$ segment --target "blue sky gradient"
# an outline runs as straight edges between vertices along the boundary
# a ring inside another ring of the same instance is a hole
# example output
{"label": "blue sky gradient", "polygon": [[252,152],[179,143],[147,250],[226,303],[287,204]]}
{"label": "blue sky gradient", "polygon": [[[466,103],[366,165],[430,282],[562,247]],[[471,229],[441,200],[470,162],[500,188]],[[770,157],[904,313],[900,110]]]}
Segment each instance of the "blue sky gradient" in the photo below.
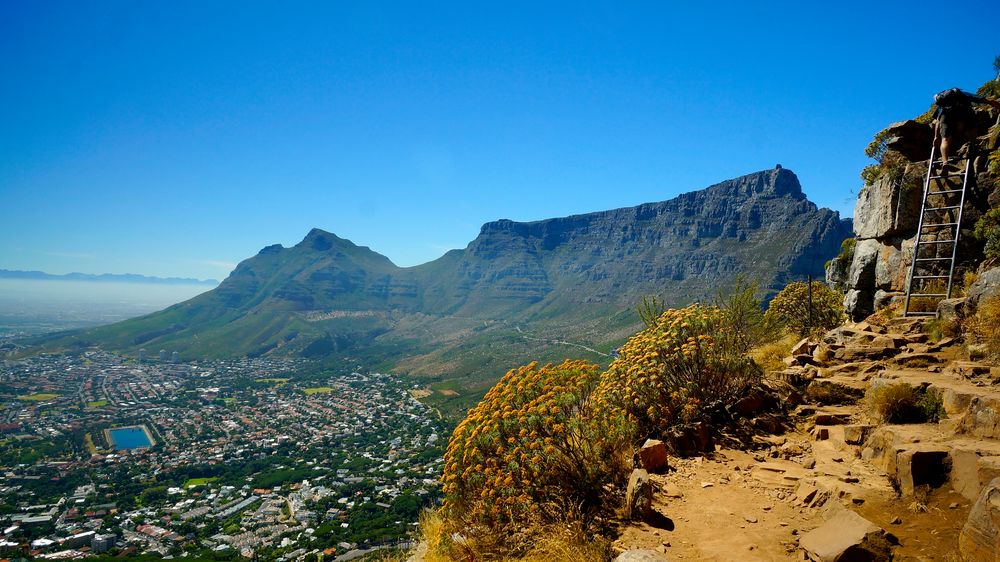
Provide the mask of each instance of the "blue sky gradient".
{"label": "blue sky gradient", "polygon": [[779,163],[797,173],[811,200],[850,216],[869,138],[888,123],[917,115],[929,108],[934,93],[954,85],[972,90],[992,76],[1000,2],[845,2],[776,4],[632,2],[394,3],[368,2],[40,2],[13,0],[0,6],[0,268],[223,278],[236,263],[272,243],[293,244],[317,226],[384,254],[401,266],[420,264],[473,240],[483,222],[500,218],[533,220],[657,201]]}

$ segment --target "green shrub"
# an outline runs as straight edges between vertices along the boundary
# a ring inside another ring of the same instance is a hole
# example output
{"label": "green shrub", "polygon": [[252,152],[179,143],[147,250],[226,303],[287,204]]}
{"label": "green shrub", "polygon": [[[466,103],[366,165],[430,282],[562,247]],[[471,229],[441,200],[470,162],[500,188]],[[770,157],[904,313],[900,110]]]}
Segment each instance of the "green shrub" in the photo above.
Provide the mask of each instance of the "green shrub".
{"label": "green shrub", "polygon": [[843,289],[843,283],[846,279],[851,265],[852,264],[857,243],[857,239],[853,237],[844,240],[841,245],[841,251],[836,257],[827,262],[826,267],[830,267],[832,265],[836,273],[836,277],[842,280],[838,285],[838,289]]}
{"label": "green shrub", "polygon": [[730,329],[735,343],[741,352],[746,353],[757,347],[777,341],[784,335],[783,330],[764,314],[763,300],[759,294],[759,284],[755,281],[751,281],[739,274],[732,288],[728,292],[718,291],[716,298],[716,305],[723,313],[725,325]]}
{"label": "green shrub", "polygon": [[928,388],[920,392],[918,397],[917,406],[925,422],[936,422],[947,417],[944,407],[942,395],[939,391]]}
{"label": "green shrub", "polygon": [[595,393],[601,412],[623,411],[636,426],[640,437],[663,433],[674,424],[701,421],[707,416],[705,406],[711,402],[732,404],[763,377],[760,368],[742,352],[742,346],[727,323],[725,314],[720,308],[693,305],[683,309],[666,311],[655,324],[632,337],[620,350],[620,357],[612,363]]}
{"label": "green shrub", "polygon": [[804,336],[817,329],[826,330],[840,325],[844,317],[841,294],[819,281],[813,281],[811,285],[807,282],[794,282],[788,285],[770,302],[766,315],[771,323],[784,326],[797,333]]}
{"label": "green shrub", "polygon": [[995,99],[1000,98],[1000,56],[996,56],[993,62],[993,69],[997,76],[995,79],[988,81],[978,88],[977,93],[978,95]]}
{"label": "green shrub", "polygon": [[866,401],[872,414],[882,422],[897,424],[935,422],[945,417],[943,401],[939,392],[928,388],[915,388],[904,382],[872,385],[866,394]]}
{"label": "green shrub", "polygon": [[996,208],[990,210],[979,219],[974,226],[974,236],[985,243],[984,252],[987,258],[996,259],[1000,259],[1000,208]]}
{"label": "green shrub", "polygon": [[636,307],[637,314],[647,327],[654,325],[659,317],[666,309],[665,303],[654,295],[642,296],[641,302]]}
{"label": "green shrub", "polygon": [[961,335],[961,323],[955,320],[940,318],[935,318],[923,323],[922,331],[927,334],[931,341],[936,342],[948,337],[957,337]]}
{"label": "green shrub", "polygon": [[[515,535],[524,536],[526,528],[540,528],[569,519],[586,523],[590,517],[609,501],[609,491],[627,477],[632,455],[631,442],[633,431],[622,413],[606,412],[596,416],[591,395],[601,376],[599,366],[581,361],[567,361],[557,366],[532,364],[509,371],[455,429],[446,452],[443,478],[445,498],[441,511],[451,531],[482,543]],[[495,546],[509,552],[528,545],[514,542]]]}

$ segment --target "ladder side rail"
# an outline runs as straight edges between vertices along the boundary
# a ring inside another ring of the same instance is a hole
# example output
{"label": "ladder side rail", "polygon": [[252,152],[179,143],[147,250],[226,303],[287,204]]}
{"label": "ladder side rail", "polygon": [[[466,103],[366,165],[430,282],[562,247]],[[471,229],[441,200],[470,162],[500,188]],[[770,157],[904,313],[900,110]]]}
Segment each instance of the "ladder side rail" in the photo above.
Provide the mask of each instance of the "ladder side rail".
{"label": "ladder side rail", "polygon": [[962,192],[960,196],[960,206],[958,210],[954,235],[954,241],[949,270],[947,294],[949,299],[952,297],[952,291],[954,272],[961,227],[963,213],[968,184],[968,177],[972,160],[970,154],[966,161],[965,171],[963,177],[962,188]]}
{"label": "ladder side rail", "polygon": [[911,295],[913,288],[913,279],[917,265],[917,260],[919,253],[925,213],[930,185],[932,171],[936,155],[936,147],[933,143],[930,158],[928,162],[928,169],[925,177],[924,190],[921,205],[921,211],[919,216],[913,257],[909,274],[903,312],[904,317],[910,314],[910,307]]}

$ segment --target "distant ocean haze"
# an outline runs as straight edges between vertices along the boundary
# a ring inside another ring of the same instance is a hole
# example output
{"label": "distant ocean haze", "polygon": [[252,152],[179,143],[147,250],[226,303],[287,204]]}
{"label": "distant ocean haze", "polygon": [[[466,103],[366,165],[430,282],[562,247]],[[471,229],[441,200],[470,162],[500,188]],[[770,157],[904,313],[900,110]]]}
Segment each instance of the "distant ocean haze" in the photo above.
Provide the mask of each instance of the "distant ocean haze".
{"label": "distant ocean haze", "polygon": [[107,324],[157,311],[210,290],[214,286],[203,284],[169,284],[23,279],[0,279],[0,334],[21,333],[38,334],[67,329]]}

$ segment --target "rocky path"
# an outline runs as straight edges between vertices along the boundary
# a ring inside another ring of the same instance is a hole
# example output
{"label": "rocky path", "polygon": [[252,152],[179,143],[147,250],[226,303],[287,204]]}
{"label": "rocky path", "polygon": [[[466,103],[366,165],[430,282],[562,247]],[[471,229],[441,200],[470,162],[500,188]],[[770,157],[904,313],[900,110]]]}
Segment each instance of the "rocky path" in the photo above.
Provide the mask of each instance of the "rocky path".
{"label": "rocky path", "polygon": [[[669,560],[834,560],[851,548],[863,550],[877,561],[890,554],[897,560],[1000,560],[1000,490],[990,486],[1000,471],[1000,368],[961,360],[962,350],[953,340],[930,341],[917,320],[895,319],[882,326],[865,323],[848,325],[829,332],[819,341],[797,345],[787,369],[772,376],[801,390],[806,400],[792,410],[795,430],[759,440],[753,453],[721,449],[703,459],[673,459],[669,471],[649,477],[654,486],[653,517],[628,527],[615,545],[621,550],[646,549],[663,553]],[[947,418],[935,423],[884,425],[873,420],[862,397],[870,386],[901,383],[939,393]]]}

